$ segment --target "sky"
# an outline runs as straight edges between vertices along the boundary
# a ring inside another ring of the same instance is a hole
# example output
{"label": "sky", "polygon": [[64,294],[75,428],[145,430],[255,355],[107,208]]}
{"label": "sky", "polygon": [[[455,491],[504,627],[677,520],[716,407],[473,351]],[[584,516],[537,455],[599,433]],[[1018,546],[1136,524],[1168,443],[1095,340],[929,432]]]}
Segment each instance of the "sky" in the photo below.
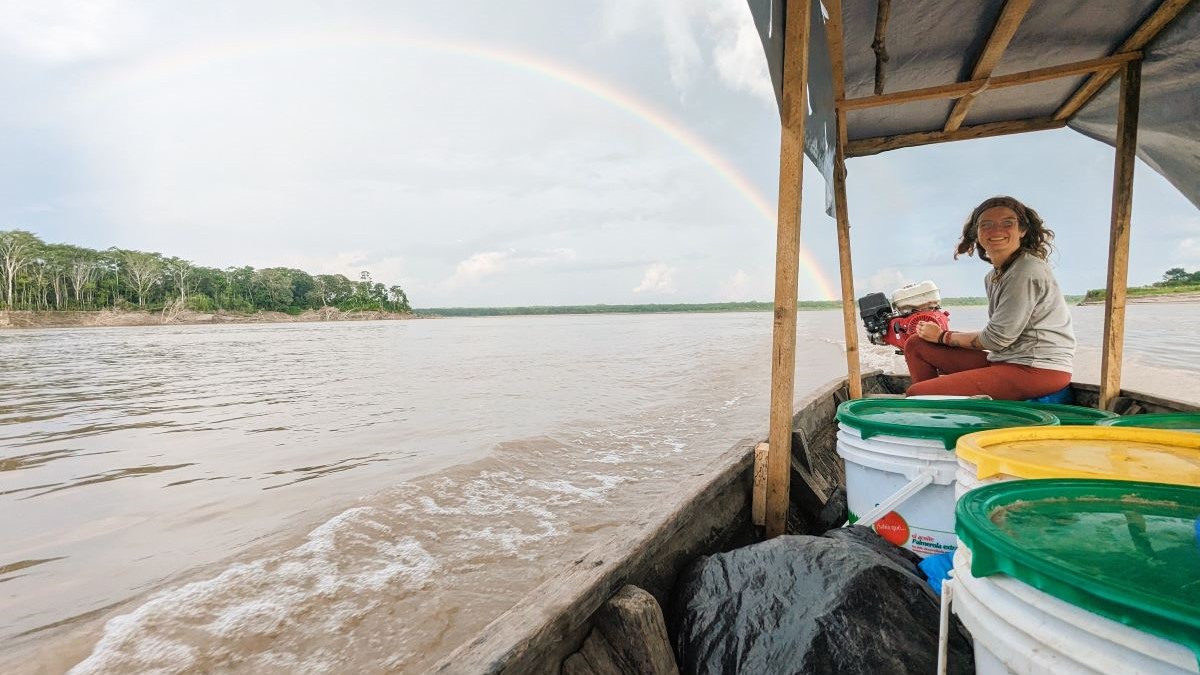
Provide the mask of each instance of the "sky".
{"label": "sky", "polygon": [[[372,274],[377,281],[404,286],[415,307],[770,301],[773,294],[779,119],[757,35],[743,0],[462,1],[449,3],[232,1],[0,0],[0,229],[27,229],[50,242],[156,251],[208,266],[296,267],[313,273]],[[847,162],[856,295],[931,278],[946,296],[981,295],[986,263],[951,256],[963,220],[984,197],[1009,193],[1037,209],[1058,236],[1052,262],[1065,293],[1105,286],[1113,149],[1067,130],[899,150]],[[1151,283],[1171,267],[1200,268],[1200,214],[1173,187],[1139,161],[1133,210],[1130,284]],[[836,223],[824,213],[822,180],[806,164],[799,298],[830,299],[837,291]]]}

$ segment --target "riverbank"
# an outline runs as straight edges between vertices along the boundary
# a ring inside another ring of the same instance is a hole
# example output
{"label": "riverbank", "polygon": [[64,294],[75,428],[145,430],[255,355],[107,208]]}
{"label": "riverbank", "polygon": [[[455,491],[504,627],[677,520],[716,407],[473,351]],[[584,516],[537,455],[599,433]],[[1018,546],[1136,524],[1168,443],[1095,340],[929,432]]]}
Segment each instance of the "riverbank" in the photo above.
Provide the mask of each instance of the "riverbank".
{"label": "riverbank", "polygon": [[[1127,295],[1126,304],[1193,303],[1200,302],[1200,292],[1185,292],[1183,293],[1170,293],[1150,295]],[[1103,305],[1105,301],[1104,297],[1096,298],[1085,298],[1077,304],[1081,306],[1096,305]]]}
{"label": "riverbank", "polygon": [[290,323],[342,321],[395,320],[422,318],[410,313],[371,311],[342,311],[332,307],[325,307],[318,310],[308,310],[295,315],[282,312],[266,311],[250,313],[216,312],[204,313],[185,310],[174,314],[166,314],[162,312],[127,310],[70,311],[0,311],[0,328],[23,329],[179,325],[243,324],[248,323]]}

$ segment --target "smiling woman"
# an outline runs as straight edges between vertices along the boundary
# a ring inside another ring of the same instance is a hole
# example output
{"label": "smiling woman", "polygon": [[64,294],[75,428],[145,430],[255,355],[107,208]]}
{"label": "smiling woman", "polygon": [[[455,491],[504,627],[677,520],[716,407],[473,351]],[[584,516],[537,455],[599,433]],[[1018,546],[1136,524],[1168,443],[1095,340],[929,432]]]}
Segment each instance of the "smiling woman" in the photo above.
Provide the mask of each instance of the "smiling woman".
{"label": "smiling woman", "polygon": [[989,324],[980,332],[959,332],[944,330],[930,321],[918,324],[918,339],[906,343],[905,356],[913,381],[909,395],[987,395],[1000,400],[1020,400],[1044,396],[1062,389],[1070,383],[1075,341],[1069,308],[1046,260],[1052,249],[1053,232],[1046,227],[1037,212],[1011,197],[993,197],[978,205],[966,221],[955,255],[977,255],[994,266],[985,279],[989,309]]}

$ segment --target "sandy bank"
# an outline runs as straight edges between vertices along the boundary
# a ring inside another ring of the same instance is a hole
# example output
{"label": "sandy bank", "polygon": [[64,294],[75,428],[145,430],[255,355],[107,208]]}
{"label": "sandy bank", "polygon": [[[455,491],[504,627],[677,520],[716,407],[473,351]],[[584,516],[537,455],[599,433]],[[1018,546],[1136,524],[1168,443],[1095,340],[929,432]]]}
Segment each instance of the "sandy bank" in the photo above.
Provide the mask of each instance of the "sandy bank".
{"label": "sandy bank", "polygon": [[[1128,296],[1126,300],[1126,304],[1143,304],[1200,302],[1200,292],[1182,293],[1145,296]],[[1079,303],[1080,306],[1089,305],[1104,305],[1104,299],[1098,300],[1086,300]]]}
{"label": "sandy bank", "polygon": [[344,312],[332,307],[327,307],[320,310],[309,310],[297,315],[267,311],[252,313],[203,313],[184,311],[171,315],[155,312],[116,310],[82,311],[0,311],[0,328],[57,328],[180,325],[232,324],[239,323],[286,323],[336,321],[395,320],[418,318],[415,315],[373,311],[354,311]]}

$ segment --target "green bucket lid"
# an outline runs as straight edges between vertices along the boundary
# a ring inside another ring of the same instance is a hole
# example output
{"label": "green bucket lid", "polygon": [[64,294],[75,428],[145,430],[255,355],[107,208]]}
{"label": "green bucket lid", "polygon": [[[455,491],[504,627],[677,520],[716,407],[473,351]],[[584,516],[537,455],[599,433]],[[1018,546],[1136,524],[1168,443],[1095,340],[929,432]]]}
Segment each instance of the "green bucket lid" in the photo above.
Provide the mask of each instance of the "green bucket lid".
{"label": "green bucket lid", "polygon": [[1200,658],[1200,524],[1200,488],[1152,483],[1086,479],[1046,479],[1010,481],[982,486],[965,494],[956,506],[956,533],[972,555],[971,573],[977,578],[1003,573],[1073,605],[1143,631],[1186,645]]}
{"label": "green bucket lid", "polygon": [[1123,416],[1097,423],[1106,426],[1140,427],[1187,431],[1200,432],[1200,413],[1160,413]]}
{"label": "green bucket lid", "polygon": [[882,435],[941,441],[946,449],[952,450],[960,436],[983,430],[1013,427],[1059,425],[1058,418],[1049,413],[1033,409],[1018,402],[969,399],[940,400],[918,399],[858,399],[844,402],[838,406],[836,418],[839,422],[858,431],[863,438]]}
{"label": "green bucket lid", "polygon": [[1095,425],[1105,420],[1120,417],[1117,413],[1105,410],[1065,404],[1028,402],[1022,402],[1022,404],[1033,409],[1051,413],[1060,419],[1060,425]]}

